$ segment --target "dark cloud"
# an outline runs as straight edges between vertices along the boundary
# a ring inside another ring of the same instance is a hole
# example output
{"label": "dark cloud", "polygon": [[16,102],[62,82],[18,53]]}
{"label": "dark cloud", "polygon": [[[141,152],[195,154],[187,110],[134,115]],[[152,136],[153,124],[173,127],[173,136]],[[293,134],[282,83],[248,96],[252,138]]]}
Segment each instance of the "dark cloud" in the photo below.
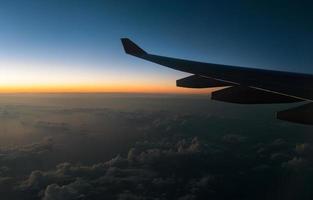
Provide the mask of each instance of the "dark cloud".
{"label": "dark cloud", "polygon": [[276,161],[281,163],[282,162],[287,160],[291,158],[291,155],[285,153],[277,152],[279,153],[275,153],[271,154],[271,160]]}
{"label": "dark cloud", "polygon": [[56,184],[54,184],[48,185],[44,192],[43,200],[70,200],[85,199],[85,197],[83,194],[92,189],[92,186],[85,181],[80,179],[77,179],[77,180],[67,185],[60,186]]}
{"label": "dark cloud", "polygon": [[227,130],[218,126],[218,119],[206,114],[179,113],[175,112],[138,110],[132,111],[104,108],[36,108],[35,110],[28,108],[19,111],[20,107],[14,112],[23,119],[27,131],[36,132],[37,142],[30,144],[3,146],[0,150],[0,189],[3,199],[106,199],[156,199],[160,200],[173,199],[234,199],[261,199],[266,198],[261,191],[274,190],[278,188],[267,183],[275,183],[281,179],[280,175],[304,171],[308,173],[313,163],[310,157],[312,150],[310,142],[296,141],[272,133],[272,138],[261,134],[240,132],[231,127]]}
{"label": "dark cloud", "polygon": [[[99,193],[109,198],[128,199],[144,199],[148,196],[157,198],[160,197],[156,191],[164,192],[164,190],[170,192],[171,189],[175,188],[172,195],[176,196],[176,193],[183,193],[184,186],[183,181],[180,177],[181,170],[173,171],[171,176],[165,169],[168,160],[172,160],[170,167],[177,166],[184,168],[182,165],[185,160],[191,159],[192,155],[204,153],[199,149],[200,143],[199,139],[195,138],[178,142],[173,149],[168,149],[167,147],[161,148],[134,150],[137,148],[131,148],[128,153],[128,157],[117,156],[111,160],[93,165],[86,165],[67,163],[62,163],[56,166],[55,170],[43,171],[34,171],[29,175],[27,179],[23,180],[17,188],[18,191],[23,192],[32,191],[33,197],[42,195],[44,199],[58,199],[62,198],[71,199],[87,197],[91,199],[97,199]],[[204,187],[210,179],[206,177],[199,180],[193,187]],[[121,194],[120,191],[132,191],[132,194],[129,193]],[[147,196],[142,196],[142,191],[147,191]],[[182,184],[180,189],[176,186],[177,183]],[[161,166],[152,166],[157,163]],[[184,142],[184,147],[180,146]],[[197,163],[192,164],[197,166]],[[179,189],[180,191],[174,191]]]}
{"label": "dark cloud", "polygon": [[13,173],[18,174],[27,172],[32,169],[36,166],[37,167],[44,166],[47,158],[49,154],[53,151],[53,140],[50,138],[46,138],[40,142],[28,145],[11,147],[9,148],[4,148],[0,149],[0,162],[2,166],[1,171],[2,174],[8,174]]}

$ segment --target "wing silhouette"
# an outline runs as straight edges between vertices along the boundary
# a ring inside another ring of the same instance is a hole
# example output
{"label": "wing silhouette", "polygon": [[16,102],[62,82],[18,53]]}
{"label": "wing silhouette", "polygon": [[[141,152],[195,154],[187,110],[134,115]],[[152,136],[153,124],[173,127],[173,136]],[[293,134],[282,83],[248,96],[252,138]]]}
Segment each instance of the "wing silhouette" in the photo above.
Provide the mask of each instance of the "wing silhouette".
{"label": "wing silhouette", "polygon": [[307,118],[313,119],[313,87],[313,75],[308,74],[251,68],[218,64],[193,61],[156,55],[148,53],[141,48],[136,44],[127,38],[122,38],[121,40],[126,53],[151,62],[155,63],[177,70],[192,74],[192,75],[176,81],[176,85],[180,87],[195,88],[228,87],[223,89],[213,92],[211,98],[215,100],[233,103],[246,104],[260,104],[289,103],[305,101],[311,102],[306,106],[300,106],[299,108],[282,111],[277,114],[278,119],[299,123],[313,125],[313,120],[308,120]]}

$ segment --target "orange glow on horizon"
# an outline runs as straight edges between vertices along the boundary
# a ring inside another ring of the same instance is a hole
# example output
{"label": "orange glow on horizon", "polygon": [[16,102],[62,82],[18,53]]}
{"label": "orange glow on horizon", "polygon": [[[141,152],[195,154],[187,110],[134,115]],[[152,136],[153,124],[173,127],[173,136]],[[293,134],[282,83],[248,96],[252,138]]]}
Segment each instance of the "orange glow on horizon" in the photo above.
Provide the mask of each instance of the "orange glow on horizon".
{"label": "orange glow on horizon", "polygon": [[175,79],[184,78],[185,74],[174,76],[162,76],[158,74],[149,73],[149,76],[131,70],[125,71],[123,66],[116,65],[113,70],[108,64],[100,67],[98,65],[90,67],[102,70],[89,70],[89,66],[84,64],[73,64],[53,62],[51,61],[42,62],[38,61],[13,59],[14,60],[0,60],[0,93],[151,93],[196,94],[207,94],[213,91],[210,89],[192,89],[175,87]]}
{"label": "orange glow on horizon", "polygon": [[134,85],[26,85],[22,86],[18,85],[0,86],[0,93],[162,93],[195,94],[205,94],[210,93],[214,90],[210,89],[196,89],[180,88],[175,86],[159,85],[138,85],[132,84]]}

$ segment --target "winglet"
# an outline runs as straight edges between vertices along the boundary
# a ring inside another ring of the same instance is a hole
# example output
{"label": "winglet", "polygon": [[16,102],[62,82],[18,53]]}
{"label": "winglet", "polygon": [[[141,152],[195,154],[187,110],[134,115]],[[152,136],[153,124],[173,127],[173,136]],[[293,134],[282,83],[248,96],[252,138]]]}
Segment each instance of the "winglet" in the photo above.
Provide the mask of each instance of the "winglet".
{"label": "winglet", "polygon": [[121,40],[125,51],[126,53],[132,55],[136,56],[140,56],[148,53],[146,53],[146,52],[133,42],[130,39],[126,38],[122,38]]}

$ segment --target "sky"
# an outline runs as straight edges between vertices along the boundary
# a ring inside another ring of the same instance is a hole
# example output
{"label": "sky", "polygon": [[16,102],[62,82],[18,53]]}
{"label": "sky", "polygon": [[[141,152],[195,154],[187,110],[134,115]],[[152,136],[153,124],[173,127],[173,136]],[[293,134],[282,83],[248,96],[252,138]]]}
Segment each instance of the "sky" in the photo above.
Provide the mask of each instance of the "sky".
{"label": "sky", "polygon": [[114,0],[91,1],[31,0],[27,1],[17,0],[1,1],[0,14],[0,92],[4,93],[11,92],[152,92],[181,93],[199,92],[199,90],[183,89],[175,87],[175,80],[189,75],[169,69],[126,55],[121,47],[120,38],[129,37],[149,52],[156,54],[215,63],[279,70],[309,73],[313,73],[312,63],[313,41],[312,37],[313,29],[313,3],[309,1],[250,1],[246,0],[230,1],[200,1],[174,0],[170,1],[162,0],[155,1],[141,0],[124,1]]}

